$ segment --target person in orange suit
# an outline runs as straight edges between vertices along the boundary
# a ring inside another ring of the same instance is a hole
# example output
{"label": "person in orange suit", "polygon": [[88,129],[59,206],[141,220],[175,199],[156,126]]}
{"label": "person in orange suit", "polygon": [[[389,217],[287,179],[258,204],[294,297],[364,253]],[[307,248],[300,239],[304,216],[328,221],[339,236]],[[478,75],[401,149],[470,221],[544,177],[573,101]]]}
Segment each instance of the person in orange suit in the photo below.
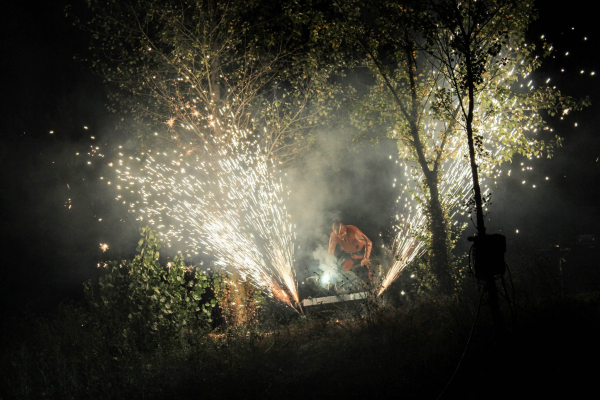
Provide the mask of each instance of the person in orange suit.
{"label": "person in orange suit", "polygon": [[349,271],[353,268],[359,265],[363,266],[367,268],[369,281],[372,281],[372,273],[369,267],[369,258],[372,248],[372,241],[359,229],[352,225],[345,225],[341,222],[337,221],[333,223],[329,241],[328,254],[332,257],[338,244],[345,253],[342,258],[341,269],[345,271]]}

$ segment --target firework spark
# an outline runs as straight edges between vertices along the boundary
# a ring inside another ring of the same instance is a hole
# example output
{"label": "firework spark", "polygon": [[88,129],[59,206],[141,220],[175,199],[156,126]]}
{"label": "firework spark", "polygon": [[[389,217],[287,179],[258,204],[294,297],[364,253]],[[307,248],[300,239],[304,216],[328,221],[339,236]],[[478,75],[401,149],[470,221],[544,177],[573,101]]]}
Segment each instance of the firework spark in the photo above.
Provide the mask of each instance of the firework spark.
{"label": "firework spark", "polygon": [[219,143],[217,153],[200,156],[187,156],[179,150],[158,152],[149,151],[137,157],[126,157],[120,152],[121,158],[114,164],[117,177],[118,200],[129,206],[129,212],[138,213],[138,220],[145,220],[156,228],[168,247],[182,241],[189,254],[209,253],[217,257],[217,266],[234,268],[241,276],[268,290],[277,299],[293,307],[299,300],[293,264],[293,242],[294,234],[290,218],[283,203],[283,184],[273,173],[274,165],[268,161],[258,144],[250,140],[247,133],[234,129],[230,129],[227,143]]}
{"label": "firework spark", "polygon": [[[477,95],[474,125],[474,131],[487,133],[475,138],[482,144],[476,150],[476,161],[479,169],[481,190],[484,196],[489,196],[490,185],[495,183],[501,172],[496,168],[504,162],[511,161],[512,154],[517,150],[529,159],[540,158],[542,143],[530,137],[541,131],[553,131],[544,121],[539,112],[545,107],[537,104],[535,99],[540,93],[548,95],[556,92],[556,88],[548,86],[548,79],[545,87],[537,88],[530,76],[531,70],[525,67],[525,63],[512,61],[519,59],[509,55],[515,50],[511,47],[503,50],[499,58],[504,61],[498,64],[492,79]],[[458,206],[472,196],[472,181],[465,140],[465,126],[462,120],[450,140],[445,135],[444,122],[437,119],[431,102],[423,117],[422,131],[429,133],[422,144],[426,154],[441,154],[448,160],[439,174],[440,180],[439,190],[443,208],[454,216],[458,211]],[[404,161],[406,182],[398,201],[403,203],[397,216],[396,232],[392,249],[396,259],[389,267],[383,279],[379,293],[383,293],[408,264],[424,252],[427,220],[424,208],[427,200],[420,195],[424,178],[418,166],[413,169],[407,161],[413,159],[406,148],[399,156]],[[451,86],[434,69],[433,78],[438,88]],[[403,136],[394,131],[392,137],[400,140]],[[522,89],[515,90],[519,82]],[[568,114],[568,107],[562,111]],[[445,147],[440,144],[447,140]]]}
{"label": "firework spark", "polygon": [[[381,295],[400,275],[404,268],[425,252],[425,243],[423,235],[426,230],[427,218],[423,203],[416,200],[415,182],[422,182],[422,174],[419,174],[416,179],[410,179],[403,189],[399,201],[404,201],[402,212],[397,215],[396,233],[392,248],[394,256],[394,261],[388,269],[381,283],[378,294]],[[445,175],[446,179],[440,184],[440,192],[444,209],[450,209],[455,208],[465,200],[470,194],[472,186],[470,180],[470,170],[465,162],[455,161],[450,164]],[[409,177],[409,165],[405,164],[405,175]]]}
{"label": "firework spark", "polygon": [[[417,201],[417,184],[423,181],[424,177],[421,172],[415,173],[408,163],[404,163],[406,183],[398,200],[403,202],[402,210],[397,216],[396,234],[393,241],[392,250],[394,260],[388,269],[381,283],[378,293],[380,295],[400,276],[405,267],[424,253],[426,242],[425,235],[427,223],[427,214],[424,208],[425,200]],[[447,163],[439,189],[443,209],[453,211],[450,217],[452,219],[458,211],[460,206],[472,195],[472,181],[470,165],[465,156]],[[481,158],[488,155],[480,154],[478,158],[478,164],[487,166],[481,169],[483,173],[480,178],[484,196],[489,194],[489,187],[486,181],[486,176],[495,179],[502,171],[498,171],[495,164],[483,164]],[[467,147],[461,144],[456,137],[449,145],[459,148],[457,154],[467,154]],[[494,152],[497,154],[502,150],[502,146]],[[489,146],[491,142],[485,142]]]}

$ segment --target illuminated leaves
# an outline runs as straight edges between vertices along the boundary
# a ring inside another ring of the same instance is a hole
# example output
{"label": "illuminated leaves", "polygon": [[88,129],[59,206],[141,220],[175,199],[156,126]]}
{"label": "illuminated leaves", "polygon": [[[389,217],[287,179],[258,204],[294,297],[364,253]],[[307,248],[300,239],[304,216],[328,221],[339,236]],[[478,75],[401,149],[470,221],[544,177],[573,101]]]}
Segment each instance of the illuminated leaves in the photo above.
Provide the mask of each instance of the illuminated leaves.
{"label": "illuminated leaves", "polygon": [[[314,93],[314,89],[326,86],[327,72],[317,75],[322,68],[307,52],[311,49],[303,35],[302,20],[294,4],[277,5],[256,0],[237,2],[215,2],[211,0],[172,2],[149,0],[130,3],[107,0],[91,0],[88,4],[94,15],[87,21],[79,21],[80,26],[92,31],[91,67],[111,84],[112,110],[133,115],[141,126],[136,129],[144,146],[160,148],[168,144],[175,144],[188,152],[197,153],[213,144],[211,136],[221,137],[224,131],[208,119],[212,115],[230,118],[238,128],[252,130],[260,134],[272,157],[281,162],[291,161],[308,146],[317,119],[324,116],[325,98]],[[328,31],[328,25],[321,25],[318,30]]]}
{"label": "illuminated leaves", "polygon": [[161,337],[175,337],[182,334],[182,327],[205,328],[210,321],[209,316],[213,303],[200,304],[201,297],[209,286],[206,276],[194,272],[184,264],[182,257],[178,256],[165,267],[160,264],[158,251],[160,244],[153,230],[147,227],[141,230],[142,238],[138,243],[137,253],[133,260],[120,262],[112,261],[100,265],[101,273],[97,287],[90,282],[85,283],[84,289],[86,298],[91,307],[92,323],[98,324],[97,329],[111,332],[107,339],[114,340],[123,351],[130,346],[138,346],[145,348],[156,346]]}

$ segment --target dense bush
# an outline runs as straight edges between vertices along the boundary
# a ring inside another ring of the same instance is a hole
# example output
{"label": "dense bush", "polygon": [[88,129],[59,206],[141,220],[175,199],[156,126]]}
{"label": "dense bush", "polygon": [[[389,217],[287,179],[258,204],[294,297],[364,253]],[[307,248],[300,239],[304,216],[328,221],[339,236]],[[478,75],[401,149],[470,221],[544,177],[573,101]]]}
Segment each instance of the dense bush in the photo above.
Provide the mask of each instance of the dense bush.
{"label": "dense bush", "polygon": [[103,270],[97,286],[90,281],[84,285],[85,296],[90,309],[88,324],[101,331],[110,345],[119,349],[138,348],[148,349],[165,343],[165,338],[181,338],[182,334],[191,330],[204,330],[209,326],[211,309],[215,304],[215,300],[200,304],[201,298],[209,286],[209,280],[206,275],[186,267],[182,257],[178,256],[164,267],[160,263],[160,243],[153,230],[147,227],[142,229],[142,236],[136,250],[140,253],[130,261],[112,261],[100,265]]}

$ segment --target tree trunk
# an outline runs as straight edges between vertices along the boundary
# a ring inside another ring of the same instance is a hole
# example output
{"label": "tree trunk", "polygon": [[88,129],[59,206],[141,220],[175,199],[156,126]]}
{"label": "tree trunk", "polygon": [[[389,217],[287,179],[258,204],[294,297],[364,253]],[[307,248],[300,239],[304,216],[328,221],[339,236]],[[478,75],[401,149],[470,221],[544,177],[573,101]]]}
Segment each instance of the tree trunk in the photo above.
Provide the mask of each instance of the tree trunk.
{"label": "tree trunk", "polygon": [[438,287],[443,294],[450,295],[452,291],[452,284],[448,254],[447,241],[448,232],[439,194],[437,162],[431,169],[428,163],[421,140],[419,125],[419,110],[421,106],[418,91],[416,61],[414,54],[414,49],[408,31],[405,31],[405,39],[408,44],[404,49],[407,59],[406,67],[410,86],[411,101],[407,107],[401,99],[389,79],[385,69],[364,41],[357,39],[370,56],[380,73],[392,95],[402,115],[409,123],[409,129],[417,160],[426,179],[426,184],[430,193],[430,197],[428,206],[430,230],[431,234],[432,266],[433,272],[437,277],[439,283]]}
{"label": "tree trunk", "polygon": [[452,295],[452,277],[449,264],[447,242],[448,231],[444,213],[439,196],[438,180],[437,171],[431,171],[426,181],[430,193],[429,206],[429,221],[431,236],[431,264],[433,271],[438,279],[439,289],[444,295]]}
{"label": "tree trunk", "polygon": [[[477,224],[477,228],[478,236],[482,238],[486,235],[486,231],[483,212],[483,204],[482,200],[478,174],[478,169],[475,158],[473,122],[475,103],[474,97],[475,87],[475,78],[473,72],[473,67],[470,55],[467,55],[466,59],[467,67],[468,93],[468,114],[466,120],[466,126],[473,183],[474,194],[476,206]],[[504,332],[502,315],[499,306],[497,289],[495,277],[488,273],[485,282],[489,297],[489,302],[493,323],[495,335],[497,343],[502,343],[504,336]],[[489,268],[485,265],[480,265],[479,268]]]}
{"label": "tree trunk", "polygon": [[[414,57],[414,49],[411,43],[407,31],[404,36],[409,44],[405,49],[407,60],[407,69],[410,85],[411,99],[410,113],[404,112],[410,122],[411,134],[418,161],[426,179],[426,184],[430,193],[429,206],[429,219],[431,238],[432,261],[431,265],[434,273],[438,279],[438,288],[443,294],[450,295],[452,291],[452,284],[448,257],[447,240],[447,229],[439,194],[439,182],[436,162],[431,169],[425,155],[418,124],[420,103],[417,86],[417,76],[416,61]],[[402,104],[397,96],[398,105]]]}
{"label": "tree trunk", "polygon": [[484,222],[482,198],[478,175],[478,169],[475,157],[473,123],[475,103],[474,97],[475,87],[475,78],[473,72],[473,68],[470,56],[468,54],[466,58],[467,69],[468,91],[468,112],[466,120],[466,126],[469,152],[469,156],[472,175],[474,193],[476,208],[477,231],[479,236],[484,236],[486,232]]}

